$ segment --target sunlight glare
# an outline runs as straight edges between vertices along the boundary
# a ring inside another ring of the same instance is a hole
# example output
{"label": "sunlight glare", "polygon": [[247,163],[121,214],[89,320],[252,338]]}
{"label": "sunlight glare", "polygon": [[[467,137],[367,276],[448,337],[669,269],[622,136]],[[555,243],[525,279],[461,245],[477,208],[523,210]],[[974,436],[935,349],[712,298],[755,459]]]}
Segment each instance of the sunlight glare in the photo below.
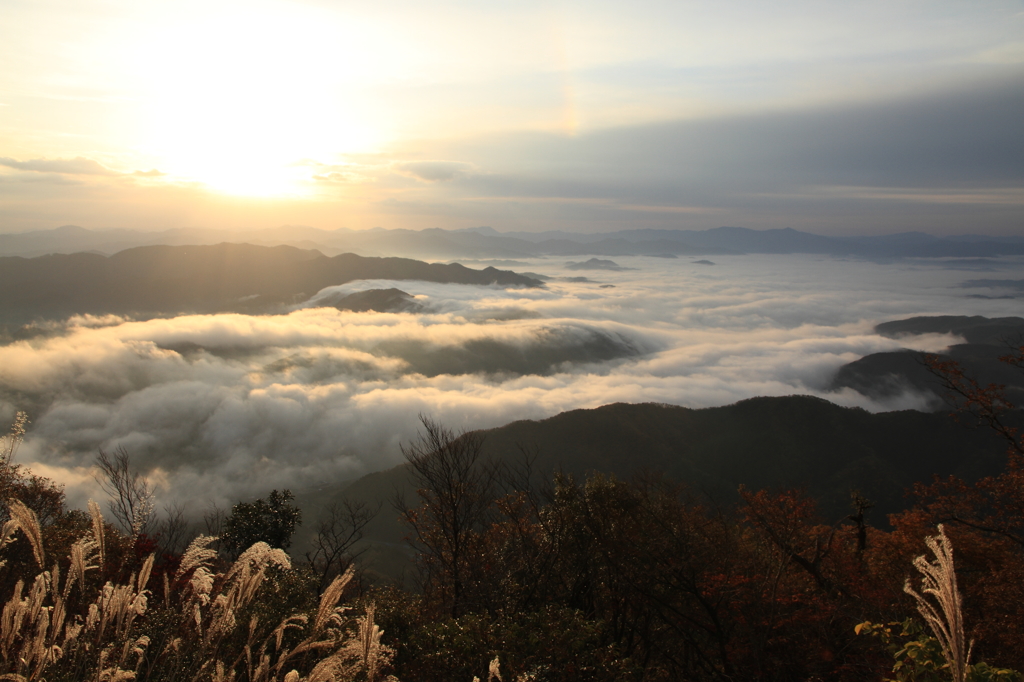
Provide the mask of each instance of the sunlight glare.
{"label": "sunlight glare", "polygon": [[298,160],[333,158],[337,153],[369,151],[382,141],[381,129],[369,123],[369,111],[361,110],[358,89],[374,76],[371,60],[373,37],[350,26],[342,31],[330,17],[291,9],[287,12],[271,3],[205,14],[205,21],[166,25],[154,38],[143,68],[148,78],[149,131],[146,151],[164,160],[165,170],[175,177],[200,182],[219,192],[255,196],[303,194],[303,168],[294,166]]}

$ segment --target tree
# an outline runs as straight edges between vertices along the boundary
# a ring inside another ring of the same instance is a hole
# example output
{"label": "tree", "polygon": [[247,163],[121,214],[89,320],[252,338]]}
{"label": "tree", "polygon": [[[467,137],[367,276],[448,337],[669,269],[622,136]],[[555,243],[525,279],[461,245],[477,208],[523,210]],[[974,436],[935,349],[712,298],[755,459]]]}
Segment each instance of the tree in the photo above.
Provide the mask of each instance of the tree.
{"label": "tree", "polygon": [[273,490],[268,496],[267,500],[258,499],[250,503],[240,502],[232,507],[232,512],[224,521],[220,539],[224,547],[233,554],[237,555],[258,542],[263,541],[275,548],[286,549],[290,546],[292,536],[301,522],[302,514],[300,509],[291,503],[295,496],[286,489],[281,491]]}
{"label": "tree", "polygon": [[401,497],[396,498],[394,505],[414,534],[413,545],[420,550],[425,590],[440,598],[444,609],[453,617],[459,617],[465,604],[468,578],[474,567],[474,548],[491,518],[492,506],[500,465],[496,462],[481,462],[482,438],[474,433],[456,433],[424,415],[419,418],[425,430],[417,442],[402,448],[421,501],[419,508],[410,509]]}
{"label": "tree", "polygon": [[111,497],[110,506],[111,512],[126,533],[133,537],[146,533],[149,527],[154,507],[154,494],[145,478],[131,467],[130,456],[124,448],[118,446],[112,458],[101,449],[96,463],[102,475],[97,477],[101,487]]}
{"label": "tree", "polygon": [[380,506],[373,510],[364,502],[345,499],[338,503],[331,504],[325,511],[317,525],[317,533],[313,541],[313,548],[305,554],[308,563],[319,580],[318,590],[321,594],[335,577],[346,572],[360,552],[351,554],[352,547],[363,538],[363,530],[380,510]]}
{"label": "tree", "polygon": [[[928,368],[941,382],[956,417],[971,424],[987,426],[1003,437],[1008,445],[1006,469],[1000,473],[971,482],[954,475],[914,487],[915,508],[893,516],[894,534],[908,540],[919,539],[937,523],[945,524],[946,532],[956,541],[965,595],[969,595],[964,607],[973,625],[971,634],[978,642],[976,653],[981,657],[1018,668],[1024,666],[1024,654],[1017,645],[1024,634],[1021,605],[1024,601],[1024,443],[1016,426],[1020,416],[1012,412],[1015,407],[1007,397],[1003,386],[996,384],[982,386],[953,361],[927,355],[925,361]],[[1000,360],[1024,369],[1024,346],[1016,346]]]}
{"label": "tree", "polygon": [[160,549],[164,554],[177,555],[184,551],[192,538],[191,525],[185,515],[185,504],[178,502],[164,505],[164,519],[158,524],[157,533]]}
{"label": "tree", "polygon": [[[986,425],[1004,438],[1008,444],[1007,470],[997,475],[983,478],[972,485],[957,477],[936,480],[929,485],[920,484],[914,489],[920,503],[937,516],[939,522],[954,523],[991,535],[1004,537],[1024,549],[1024,443],[1017,428],[1007,423],[1007,413],[1016,407],[1006,398],[1004,386],[995,384],[983,386],[967,375],[958,363],[935,356],[925,356],[926,367],[940,380],[946,391],[946,397],[955,410],[955,416],[967,415],[977,422]],[[999,359],[1018,368],[1024,368],[1024,345]]]}

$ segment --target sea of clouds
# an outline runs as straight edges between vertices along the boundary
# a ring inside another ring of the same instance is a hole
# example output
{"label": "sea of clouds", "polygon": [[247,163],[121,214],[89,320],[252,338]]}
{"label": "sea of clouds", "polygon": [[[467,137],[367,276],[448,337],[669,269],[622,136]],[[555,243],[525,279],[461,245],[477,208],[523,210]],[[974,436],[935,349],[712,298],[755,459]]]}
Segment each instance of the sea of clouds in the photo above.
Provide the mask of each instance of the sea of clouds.
{"label": "sea of clouds", "polygon": [[[93,477],[96,453],[122,447],[157,490],[158,504],[187,503],[192,511],[265,494],[272,488],[306,489],[348,480],[402,462],[399,445],[416,437],[419,414],[428,415],[456,429],[482,428],[616,402],[655,402],[697,407],[722,405],[753,396],[809,394],[872,411],[924,407],[924,398],[909,392],[882,404],[852,391],[830,392],[827,386],[838,367],[870,353],[904,347],[938,351],[957,339],[936,335],[896,341],[872,333],[877,322],[919,315],[954,314],[1002,316],[1020,313],[1020,302],[961,286],[969,278],[1021,278],[1024,259],[965,263],[924,261],[873,262],[808,256],[715,256],[713,266],[688,258],[616,257],[622,271],[569,271],[562,260],[535,260],[515,268],[556,277],[541,289],[464,286],[405,281],[357,281],[321,292],[320,298],[392,286],[412,294],[424,309],[417,313],[354,313],[316,306],[317,297],[284,316],[192,315],[141,321],[75,316],[45,335],[0,346],[0,418],[11,420],[16,410],[27,410],[32,421],[17,460],[67,485],[71,505],[102,496]],[[584,274],[591,282],[569,281]]]}

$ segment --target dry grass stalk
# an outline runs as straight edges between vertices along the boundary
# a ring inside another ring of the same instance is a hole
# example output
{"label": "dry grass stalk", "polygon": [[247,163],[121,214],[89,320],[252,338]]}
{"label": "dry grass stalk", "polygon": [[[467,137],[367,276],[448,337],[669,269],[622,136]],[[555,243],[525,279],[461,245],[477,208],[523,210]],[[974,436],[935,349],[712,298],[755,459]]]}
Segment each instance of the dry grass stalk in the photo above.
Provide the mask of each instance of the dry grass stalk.
{"label": "dry grass stalk", "polygon": [[908,578],[903,590],[915,598],[918,610],[932,630],[940,645],[954,682],[964,682],[967,676],[971,647],[966,641],[962,615],[962,600],[957,587],[952,545],[941,523],[938,527],[939,535],[926,538],[926,544],[935,556],[935,561],[930,561],[923,555],[914,559],[914,565],[922,575],[921,594],[913,589]]}
{"label": "dry grass stalk", "polygon": [[218,539],[214,536],[200,535],[192,541],[182,557],[175,579],[179,580],[191,572],[191,576],[187,587],[188,601],[184,606],[185,610],[191,615],[197,629],[201,628],[203,617],[202,608],[209,603],[214,581],[214,576],[209,567],[217,556],[217,552],[209,548],[210,544]]}
{"label": "dry grass stalk", "polygon": [[3,526],[0,532],[0,551],[13,540],[15,532],[20,529],[24,534],[31,544],[34,556],[39,566],[43,567],[45,559],[41,530],[35,513],[20,501],[12,498],[8,503],[8,511],[10,518]]}
{"label": "dry grass stalk", "polygon": [[[98,544],[95,540],[84,538],[73,544],[69,558],[69,569],[61,588],[59,566],[37,575],[27,595],[23,598],[24,581],[19,580],[0,617],[0,652],[6,671],[0,679],[41,680],[48,667],[60,659],[86,635],[97,646],[103,641],[107,628],[111,626],[116,636],[123,641],[116,661],[110,661],[115,646],[107,646],[100,651],[96,677],[100,680],[125,680],[134,678],[134,673],[121,668],[128,654],[135,653],[140,662],[149,638],[138,638],[133,641],[126,637],[137,617],[145,613],[147,592],[144,588],[152,568],[154,556],[150,556],[144,563],[137,580],[134,574],[129,584],[116,586],[108,582],[95,602],[89,605],[87,618],[67,623],[67,599],[75,583],[84,587],[85,572],[97,568],[91,562]],[[41,533],[34,514],[17,500],[8,502],[12,522],[21,528],[32,543],[37,562],[42,560]]]}
{"label": "dry grass stalk", "polygon": [[286,569],[291,568],[290,558],[283,550],[270,548],[265,542],[257,542],[240,556],[228,572],[226,578],[226,591],[217,596],[213,603],[211,624],[206,633],[207,640],[220,637],[235,629],[235,614],[251,602],[263,582],[270,567],[275,566]]}
{"label": "dry grass stalk", "polygon": [[99,566],[102,567],[105,563],[105,540],[104,523],[101,511],[99,505],[91,499],[88,502],[88,506],[92,520],[94,539],[98,553],[98,558]]}
{"label": "dry grass stalk", "polygon": [[16,413],[15,419],[8,433],[0,439],[0,466],[9,467],[18,449],[24,438],[28,422],[27,414],[20,411]]}
{"label": "dry grass stalk", "polygon": [[[374,622],[373,605],[355,622],[347,618],[348,607],[338,605],[354,574],[353,568],[337,578],[325,590],[314,615],[293,614],[284,618],[265,636],[255,615],[248,620],[248,642],[233,662],[222,660],[222,644],[238,632],[237,616],[256,598],[271,569],[290,570],[288,554],[260,542],[246,550],[225,573],[215,573],[212,565],[218,554],[208,546],[217,538],[200,536],[184,553],[174,581],[188,581],[173,605],[171,601],[171,582],[165,578],[166,606],[180,613],[178,629],[155,654],[148,653],[150,638],[139,634],[139,624],[148,611],[148,584],[156,555],[150,555],[124,585],[107,581],[82,615],[68,615],[67,603],[75,585],[85,597],[87,573],[102,564],[104,523],[97,504],[91,503],[93,533],[73,543],[62,585],[59,566],[37,575],[28,591],[20,580],[0,614],[0,680],[39,681],[55,675],[53,665],[68,657],[65,670],[76,670],[76,678],[112,682],[139,679],[143,664],[181,672],[181,678],[215,682],[232,682],[241,675],[249,682],[349,682],[358,679],[370,682],[397,682],[391,677],[381,680],[381,671],[393,658],[394,650],[380,643],[382,632]],[[3,531],[8,542],[20,527],[29,539],[42,537],[30,511],[26,516],[12,501],[12,519]],[[286,633],[305,630],[307,636],[292,647]],[[314,666],[304,679],[295,664]]]}

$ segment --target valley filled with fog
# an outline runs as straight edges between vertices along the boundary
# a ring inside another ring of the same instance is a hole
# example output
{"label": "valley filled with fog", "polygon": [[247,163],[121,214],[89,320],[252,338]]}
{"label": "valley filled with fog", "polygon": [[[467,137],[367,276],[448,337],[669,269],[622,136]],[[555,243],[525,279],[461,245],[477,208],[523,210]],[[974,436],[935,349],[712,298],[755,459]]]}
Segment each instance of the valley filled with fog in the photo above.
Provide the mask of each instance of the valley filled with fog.
{"label": "valley filled with fog", "polygon": [[[112,316],[82,316],[44,326],[35,337],[0,345],[0,397],[4,420],[25,409],[32,420],[17,461],[66,485],[70,504],[81,507],[88,497],[102,498],[90,470],[99,450],[123,448],[156,488],[158,507],[173,502],[226,506],[275,488],[301,489],[338,483],[401,463],[399,445],[415,437],[421,413],[458,429],[484,428],[617,402],[657,402],[693,407],[723,406],[749,397],[808,394],[873,411],[926,407],[926,398],[909,390],[879,403],[850,389],[831,391],[829,385],[839,367],[871,353],[907,347],[935,352],[957,341],[952,335],[924,335],[906,339],[883,338],[872,330],[878,322],[919,315],[1015,315],[1020,308],[1010,289],[971,286],[971,280],[1018,280],[1024,277],[1024,258],[962,260],[909,259],[880,262],[805,255],[722,255],[703,258],[614,257],[619,269],[567,269],[565,258],[463,263],[478,268],[488,264],[548,277],[545,288],[508,288],[413,281],[357,281],[323,291],[286,314],[259,316],[237,314],[193,315],[135,321]],[[349,312],[318,305],[361,290],[397,288],[414,297],[410,313]]]}

